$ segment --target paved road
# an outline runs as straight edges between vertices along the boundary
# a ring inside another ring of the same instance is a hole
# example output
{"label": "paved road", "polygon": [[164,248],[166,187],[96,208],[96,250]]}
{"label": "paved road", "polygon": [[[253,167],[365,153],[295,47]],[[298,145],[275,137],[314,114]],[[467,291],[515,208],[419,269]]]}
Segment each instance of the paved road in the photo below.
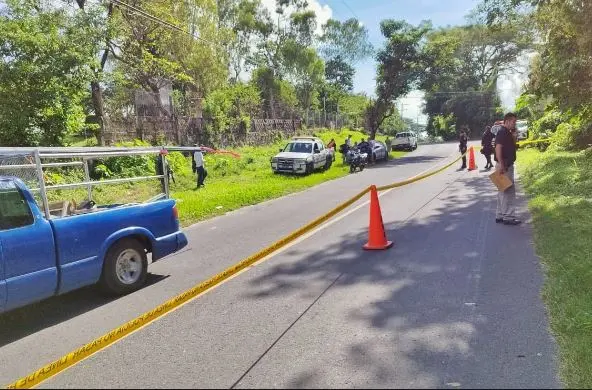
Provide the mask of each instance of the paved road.
{"label": "paved road", "polygon": [[[455,387],[557,387],[554,346],[547,329],[545,312],[539,298],[541,273],[530,243],[531,235],[529,224],[516,228],[496,225],[492,219],[493,196],[486,175],[449,170],[428,180],[389,192],[381,197],[385,226],[397,245],[389,251],[373,253],[363,252],[368,216],[367,206],[358,209],[173,313],[45,383],[45,387]],[[72,350],[254,252],[334,206],[369,184],[385,184],[412,176],[442,162],[455,150],[454,144],[424,146],[397,163],[379,167],[284,198],[234,212],[187,229],[191,246],[184,252],[151,267],[153,285],[114,302],[95,297],[91,289],[54,299],[1,318],[0,353],[0,379],[6,383]]]}

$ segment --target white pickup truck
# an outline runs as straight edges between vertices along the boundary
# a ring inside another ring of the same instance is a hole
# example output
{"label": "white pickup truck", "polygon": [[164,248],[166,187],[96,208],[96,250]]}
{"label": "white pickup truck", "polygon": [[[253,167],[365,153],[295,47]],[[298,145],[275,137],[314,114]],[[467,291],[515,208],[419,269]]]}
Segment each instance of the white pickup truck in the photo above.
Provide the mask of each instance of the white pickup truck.
{"label": "white pickup truck", "polygon": [[417,149],[417,138],[414,133],[410,132],[402,132],[396,134],[395,138],[392,144],[392,150],[413,150]]}
{"label": "white pickup truck", "polygon": [[322,140],[315,137],[295,137],[271,159],[271,167],[274,173],[286,173],[309,174],[318,169],[329,169],[332,164],[334,150],[326,148]]}

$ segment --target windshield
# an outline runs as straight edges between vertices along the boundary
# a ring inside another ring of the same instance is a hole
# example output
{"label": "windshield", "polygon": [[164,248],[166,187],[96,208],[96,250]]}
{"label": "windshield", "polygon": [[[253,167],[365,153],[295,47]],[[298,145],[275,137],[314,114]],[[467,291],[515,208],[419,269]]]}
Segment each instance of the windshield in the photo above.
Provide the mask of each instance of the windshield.
{"label": "windshield", "polygon": [[285,152],[304,153],[312,153],[312,145],[311,143],[299,142],[292,142],[287,145],[286,146],[283,151]]}
{"label": "windshield", "polygon": [[396,135],[396,138],[404,138],[409,136],[409,134],[407,133],[400,133]]}

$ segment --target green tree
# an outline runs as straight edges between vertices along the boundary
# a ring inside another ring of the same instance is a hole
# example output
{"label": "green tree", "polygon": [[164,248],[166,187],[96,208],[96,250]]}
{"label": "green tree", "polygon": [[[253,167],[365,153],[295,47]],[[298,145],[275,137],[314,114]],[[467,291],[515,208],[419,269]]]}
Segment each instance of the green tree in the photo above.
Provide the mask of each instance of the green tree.
{"label": "green tree", "polygon": [[87,87],[91,81],[97,46],[95,31],[88,25],[89,19],[97,15],[70,15],[65,9],[44,7],[40,2],[32,1],[25,3],[14,0],[8,0],[0,18],[0,144],[8,146],[47,145],[61,145],[66,135],[79,131],[85,124],[84,101],[88,94]]}
{"label": "green tree", "polygon": [[228,61],[225,54],[220,49],[225,41],[231,38],[229,30],[218,29],[216,4],[215,0],[194,0],[183,2],[166,0],[157,2],[142,2],[142,11],[154,16],[161,20],[174,26],[189,26],[184,32],[148,18],[140,17],[135,10],[125,7],[118,7],[118,11],[114,16],[117,22],[118,36],[112,43],[112,55],[118,62],[121,72],[126,75],[131,85],[137,85],[150,92],[159,93],[164,82],[172,81],[187,88],[195,89],[205,94],[223,85],[227,78],[228,71],[227,67]]}
{"label": "green tree", "polygon": [[226,28],[232,31],[232,39],[227,42],[225,47],[229,54],[231,73],[231,82],[237,82],[241,73],[246,70],[251,69],[253,60],[254,50],[261,41],[263,37],[271,33],[273,26],[271,22],[269,13],[262,5],[260,0],[217,0],[219,28]]}
{"label": "green tree", "polygon": [[[324,64],[313,47],[314,41],[314,32],[317,26],[316,15],[311,11],[307,9],[308,5],[306,1],[300,0],[278,0],[275,15],[278,21],[276,25],[269,17],[266,29],[261,29],[262,35],[254,61],[260,69],[254,76],[254,80],[261,90],[262,96],[265,102],[265,113],[272,118],[278,118],[280,112],[287,113],[285,103],[292,98],[290,90],[294,89],[298,100],[297,106],[302,110],[306,110],[317,104],[318,91],[324,77]],[[284,96],[280,97],[275,94],[280,90],[284,90]],[[290,114],[294,115],[294,106]]]}
{"label": "green tree", "polygon": [[472,25],[440,29],[429,33],[423,49],[426,62],[426,68],[421,77],[420,88],[426,92],[425,112],[430,117],[427,130],[430,134],[446,138],[453,136],[447,133],[443,134],[444,128],[433,125],[442,122],[432,120],[436,117],[448,117],[451,113],[456,120],[456,128],[467,125],[475,135],[479,133],[481,128],[490,123],[500,114],[500,102],[496,92],[496,85],[499,77],[515,71],[519,56],[531,47],[531,39],[526,30],[522,29],[518,23],[507,24],[502,28],[495,28],[482,25]]}
{"label": "green tree", "polygon": [[[478,14],[492,26],[497,27],[502,24],[504,11],[511,5],[518,5],[524,8],[526,12],[530,12],[530,19],[537,30],[537,55],[532,59],[530,76],[525,92],[528,96],[529,103],[541,115],[541,105],[545,107],[543,116],[533,122],[533,129],[548,133],[554,131],[555,127],[562,127],[561,145],[565,148],[572,141],[571,147],[582,148],[587,146],[592,138],[592,77],[592,60],[590,56],[592,49],[592,37],[586,32],[592,23],[592,5],[589,1],[499,0],[484,0],[478,9]],[[554,126],[558,117],[566,121],[564,126]],[[550,98],[554,104],[549,103]]]}
{"label": "green tree", "polygon": [[355,73],[355,69],[339,56],[327,61],[325,65],[325,78],[328,83],[342,91],[347,92],[351,92],[353,89],[353,78]]}
{"label": "green tree", "polygon": [[367,128],[370,133],[370,139],[374,139],[376,133],[386,118],[396,114],[394,104],[395,100],[409,92],[418,79],[424,68],[424,61],[421,49],[421,44],[426,34],[431,28],[429,23],[422,23],[418,26],[413,26],[403,21],[385,20],[381,22],[381,32],[387,41],[384,48],[379,51],[376,58],[378,62],[376,97],[368,107],[366,113]]}
{"label": "green tree", "polygon": [[323,34],[320,40],[321,44],[321,52],[327,60],[332,60],[339,59],[347,64],[351,65],[371,55],[373,51],[373,48],[369,41],[367,29],[354,17],[343,22],[331,18],[323,27]]}
{"label": "green tree", "polygon": [[235,133],[246,133],[250,127],[252,117],[257,114],[261,103],[259,92],[255,86],[251,84],[244,84],[239,82],[211,92],[204,101],[204,113],[207,118],[211,119],[212,124],[209,128],[209,137],[211,142],[218,143],[222,134],[227,133],[237,134]]}

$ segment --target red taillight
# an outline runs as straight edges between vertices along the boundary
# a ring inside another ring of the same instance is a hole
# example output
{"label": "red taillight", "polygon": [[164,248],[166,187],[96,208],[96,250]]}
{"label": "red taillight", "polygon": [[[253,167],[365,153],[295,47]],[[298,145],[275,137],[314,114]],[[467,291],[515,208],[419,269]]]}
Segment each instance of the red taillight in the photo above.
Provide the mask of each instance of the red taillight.
{"label": "red taillight", "polygon": [[178,220],[179,219],[178,210],[176,206],[177,205],[173,206],[173,215],[176,220]]}

